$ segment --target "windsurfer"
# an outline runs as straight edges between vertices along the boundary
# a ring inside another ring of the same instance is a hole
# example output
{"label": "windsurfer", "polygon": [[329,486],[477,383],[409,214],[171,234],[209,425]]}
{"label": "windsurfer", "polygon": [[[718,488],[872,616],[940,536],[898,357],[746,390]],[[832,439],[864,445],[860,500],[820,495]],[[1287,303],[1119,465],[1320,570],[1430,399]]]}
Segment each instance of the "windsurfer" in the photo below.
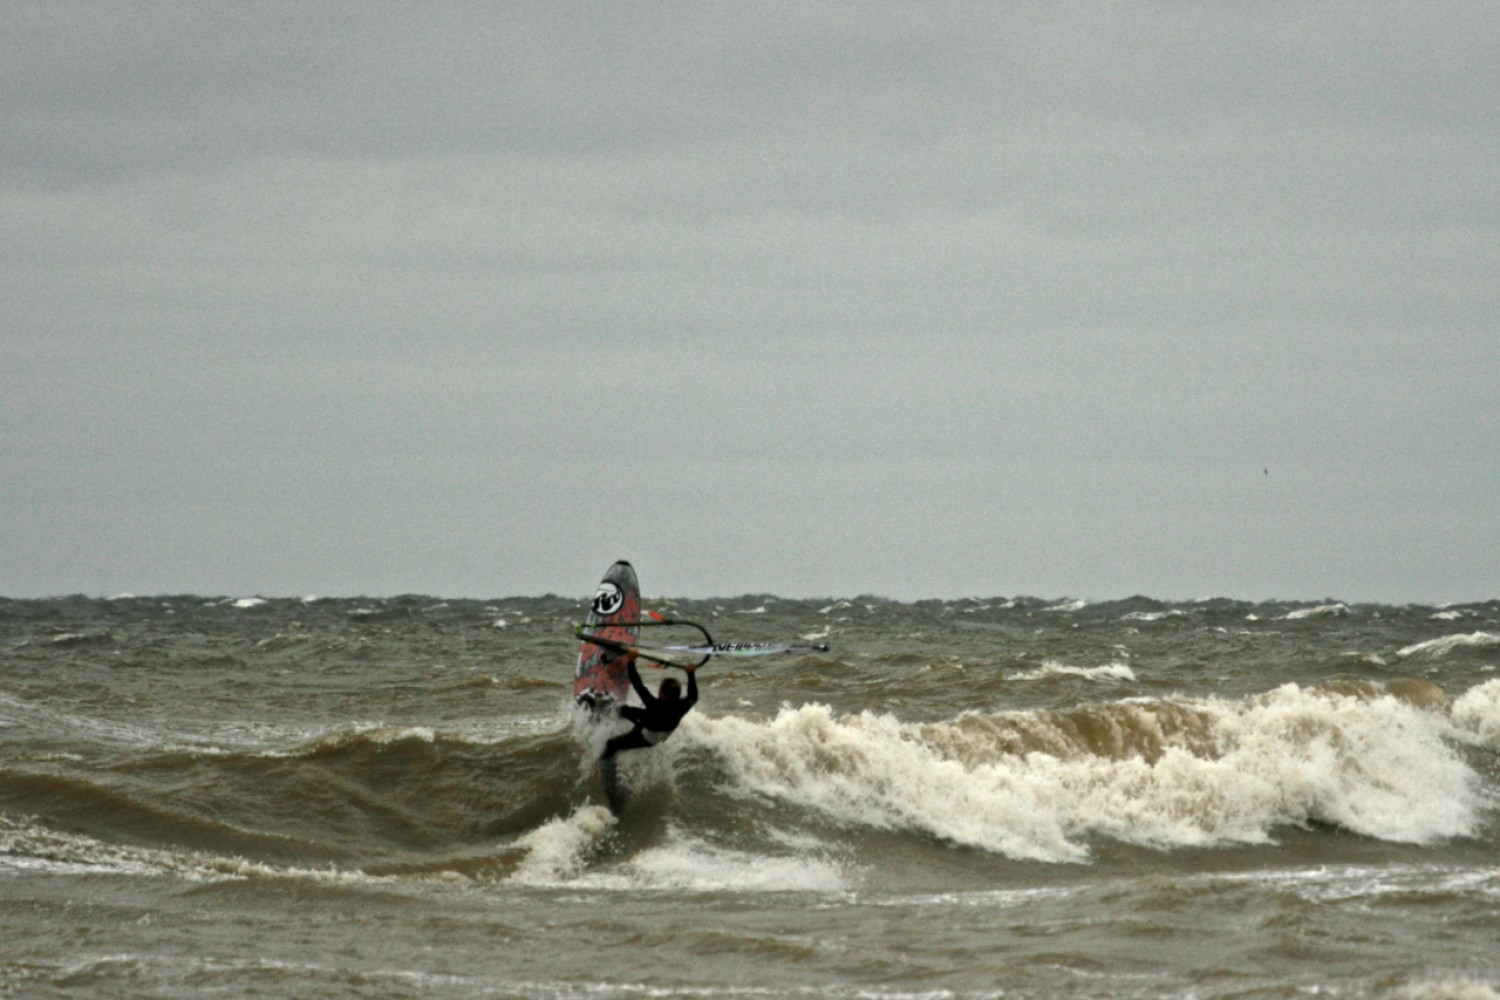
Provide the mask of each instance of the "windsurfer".
{"label": "windsurfer", "polygon": [[610,739],[606,744],[601,760],[609,760],[622,751],[655,746],[668,738],[699,698],[695,675],[697,664],[682,667],[688,675],[687,694],[683,696],[680,683],[674,678],[666,678],[660,684],[657,695],[652,695],[642,680],[636,668],[636,654],[627,653],[627,669],[629,680],[642,701],[642,706],[625,705],[621,709],[621,715],[634,724],[630,731]]}

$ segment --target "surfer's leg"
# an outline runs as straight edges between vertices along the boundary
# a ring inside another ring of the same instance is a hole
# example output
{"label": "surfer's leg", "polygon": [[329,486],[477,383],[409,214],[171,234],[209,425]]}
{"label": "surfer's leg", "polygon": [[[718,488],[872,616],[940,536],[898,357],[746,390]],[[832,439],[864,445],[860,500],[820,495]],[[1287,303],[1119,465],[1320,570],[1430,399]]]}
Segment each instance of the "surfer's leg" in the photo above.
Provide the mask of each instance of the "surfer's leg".
{"label": "surfer's leg", "polygon": [[638,728],[609,740],[606,744],[601,760],[609,760],[621,751],[647,747],[652,745],[642,734]]}

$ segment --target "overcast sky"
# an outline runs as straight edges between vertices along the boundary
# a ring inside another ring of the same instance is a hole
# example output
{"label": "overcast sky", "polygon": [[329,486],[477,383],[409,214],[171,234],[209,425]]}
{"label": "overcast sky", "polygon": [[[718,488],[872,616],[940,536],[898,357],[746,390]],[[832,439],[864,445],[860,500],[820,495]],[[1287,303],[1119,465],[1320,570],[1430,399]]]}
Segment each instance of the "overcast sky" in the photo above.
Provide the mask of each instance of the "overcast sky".
{"label": "overcast sky", "polygon": [[1480,3],[669,3],[399,4],[9,1],[0,8],[0,594],[587,595],[613,559],[631,558],[649,595],[675,595],[1202,597],[1455,602],[1500,597],[1500,5]]}

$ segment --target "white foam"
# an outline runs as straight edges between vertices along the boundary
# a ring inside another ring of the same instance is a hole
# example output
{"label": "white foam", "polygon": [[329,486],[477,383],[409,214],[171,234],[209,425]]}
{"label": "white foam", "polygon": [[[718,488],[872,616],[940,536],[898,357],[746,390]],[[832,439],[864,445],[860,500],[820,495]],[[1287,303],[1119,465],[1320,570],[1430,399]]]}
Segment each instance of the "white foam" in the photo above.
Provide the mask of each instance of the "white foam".
{"label": "white foam", "polygon": [[1046,612],[1072,612],[1081,610],[1087,606],[1087,600],[1077,599],[1075,600],[1066,600],[1054,605],[1041,609]]}
{"label": "white foam", "polygon": [[1500,750],[1500,680],[1493,680],[1472,688],[1454,701],[1451,710],[1451,718],[1455,727],[1464,735],[1482,745]]}
{"label": "white foam", "polygon": [[1095,667],[1076,667],[1048,659],[1039,669],[1009,675],[1009,680],[1035,680],[1053,676],[1075,676],[1091,679],[1105,679],[1135,681],[1136,676],[1127,664],[1115,662]]}
{"label": "white foam", "polygon": [[1447,655],[1456,649],[1467,648],[1479,648],[1500,645],[1500,635],[1479,631],[1467,634],[1454,634],[1418,643],[1405,647],[1397,652],[1398,657],[1406,657],[1419,654],[1436,658]]}
{"label": "white foam", "polygon": [[84,835],[49,829],[27,819],[0,816],[0,871],[38,871],[59,875],[108,873],[154,877],[170,876],[194,882],[205,882],[259,878],[294,878],[332,884],[390,884],[395,878],[369,875],[356,870],[314,869],[281,866],[190,850],[175,850],[110,843]]}
{"label": "white foam", "polygon": [[266,599],[257,597],[245,597],[233,601],[230,606],[237,608],[245,609],[257,607],[267,603]]}
{"label": "white foam", "polygon": [[[1095,834],[1157,847],[1269,842],[1277,826],[1322,821],[1389,842],[1427,843],[1474,833],[1479,822],[1478,779],[1443,740],[1447,721],[1389,696],[1361,699],[1288,685],[1253,699],[1168,703],[1143,700],[1101,707],[1100,717],[1135,738],[1119,745],[1158,744],[1155,754],[1095,752],[1071,730],[1076,720],[1046,712],[1007,713],[918,726],[872,712],[837,717],[826,705],[785,706],[774,719],[704,718],[683,727],[688,738],[719,753],[741,791],[812,809],[852,825],[919,831],[951,842],[1022,859],[1075,862],[1088,856],[1082,839]],[[1018,733],[1055,727],[1052,753],[1012,751]]]}
{"label": "white foam", "polygon": [[1297,620],[1316,617],[1344,615],[1349,613],[1348,607],[1342,603],[1331,604],[1293,610],[1284,616],[1284,620]]}
{"label": "white foam", "polygon": [[377,725],[373,727],[357,730],[361,737],[379,745],[389,745],[410,740],[415,740],[431,744],[436,741],[436,734],[430,727],[417,727]]}
{"label": "white foam", "polygon": [[1358,698],[1285,685],[1268,694],[1241,704],[1224,704],[1215,725],[1217,742],[1230,748],[1218,761],[1196,761],[1197,780],[1212,779],[1216,769],[1226,769],[1229,777],[1213,795],[1229,794],[1227,802],[1208,801],[1231,823],[1237,816],[1267,830],[1272,823],[1317,820],[1336,824],[1357,833],[1393,842],[1427,843],[1475,832],[1480,804],[1476,777],[1444,742],[1442,721],[1394,697]]}
{"label": "white foam", "polygon": [[61,711],[45,704],[32,703],[0,692],[0,709],[4,709],[9,717],[0,716],[10,725],[36,729],[46,733],[66,732],[71,736],[80,735],[86,739],[112,745],[152,748],[175,745],[180,742],[167,734],[140,726]]}
{"label": "white foam", "polygon": [[1122,621],[1145,621],[1149,622],[1162,620],[1167,618],[1186,617],[1186,612],[1179,609],[1150,612],[1133,612],[1122,616]]}
{"label": "white foam", "polygon": [[551,884],[574,878],[582,871],[590,853],[616,826],[616,817],[602,805],[586,805],[567,816],[551,820],[520,838],[517,844],[528,852],[511,877],[513,881],[529,884]]}
{"label": "white foam", "polygon": [[840,892],[848,889],[844,877],[836,862],[814,855],[766,855],[722,849],[694,839],[673,837],[668,844],[644,851],[633,859],[619,872],[598,877],[598,883],[608,885],[624,880],[629,888],[688,891],[778,892],[795,891],[818,892]]}
{"label": "white foam", "polygon": [[66,632],[58,634],[53,636],[50,641],[55,645],[66,645],[91,640],[99,637],[98,634]]}
{"label": "white foam", "polygon": [[945,758],[917,740],[917,730],[888,716],[868,713],[837,719],[826,705],[783,708],[776,718],[763,723],[740,718],[701,719],[687,730],[693,740],[717,749],[726,759],[744,790],[816,809],[850,823],[888,829],[913,828],[959,843],[1018,857],[1051,860],[1080,860],[1085,852],[1068,841],[1057,818],[1061,804],[1048,800],[1049,790],[1032,785],[1001,768],[973,768]]}
{"label": "white foam", "polygon": [[1039,902],[1064,900],[1078,895],[1085,890],[1078,886],[1053,886],[1016,889],[993,890],[989,889],[900,895],[874,896],[860,901],[862,905],[880,908],[891,907],[936,907],[946,911],[959,907],[974,909],[1005,909],[1036,906]]}
{"label": "white foam", "polygon": [[1211,886],[1220,883],[1250,884],[1273,887],[1314,903],[1340,902],[1424,893],[1458,893],[1490,899],[1500,899],[1500,873],[1489,867],[1459,867],[1447,865],[1386,863],[1374,865],[1340,864],[1265,870],[1208,873],[1188,877],[1190,881]]}

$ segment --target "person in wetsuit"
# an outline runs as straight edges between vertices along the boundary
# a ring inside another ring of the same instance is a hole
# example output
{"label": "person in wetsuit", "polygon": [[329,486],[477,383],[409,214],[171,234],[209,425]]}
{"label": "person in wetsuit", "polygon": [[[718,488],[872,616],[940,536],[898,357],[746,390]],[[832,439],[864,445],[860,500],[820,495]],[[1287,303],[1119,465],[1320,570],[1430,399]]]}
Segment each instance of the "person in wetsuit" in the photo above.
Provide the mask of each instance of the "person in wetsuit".
{"label": "person in wetsuit", "polygon": [[636,668],[636,657],[632,653],[627,660],[627,672],[632,685],[643,703],[643,707],[624,705],[620,714],[635,726],[628,732],[610,739],[606,744],[601,760],[609,760],[622,751],[655,746],[667,738],[698,699],[695,673],[697,665],[683,666],[688,675],[688,687],[686,697],[682,696],[680,683],[674,678],[665,678],[659,686],[658,695],[653,696],[644,684]]}

